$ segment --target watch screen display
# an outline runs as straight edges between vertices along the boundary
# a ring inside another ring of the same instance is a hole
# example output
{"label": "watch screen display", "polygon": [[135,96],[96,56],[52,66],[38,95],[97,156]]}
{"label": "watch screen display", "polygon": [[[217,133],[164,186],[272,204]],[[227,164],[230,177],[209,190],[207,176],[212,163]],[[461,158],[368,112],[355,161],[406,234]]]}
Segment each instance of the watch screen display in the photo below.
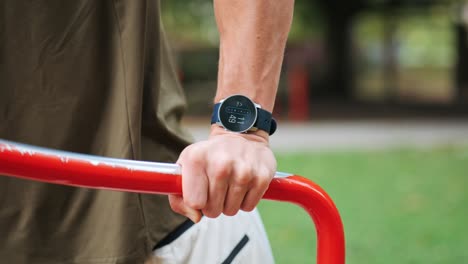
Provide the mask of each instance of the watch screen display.
{"label": "watch screen display", "polygon": [[240,95],[235,95],[225,99],[222,103],[219,109],[219,119],[223,126],[228,130],[236,132],[244,132],[249,130],[254,124],[257,117],[257,110],[255,104],[248,98],[244,96]]}

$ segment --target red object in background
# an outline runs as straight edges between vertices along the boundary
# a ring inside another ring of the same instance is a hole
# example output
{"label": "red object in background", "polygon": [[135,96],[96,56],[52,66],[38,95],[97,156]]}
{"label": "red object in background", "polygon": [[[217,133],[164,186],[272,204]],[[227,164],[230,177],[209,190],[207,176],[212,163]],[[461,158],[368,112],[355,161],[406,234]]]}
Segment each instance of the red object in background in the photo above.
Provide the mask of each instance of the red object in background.
{"label": "red object in background", "polygon": [[[163,194],[181,194],[181,178],[178,174],[179,169],[177,165],[173,164],[154,163],[115,159],[58,151],[19,144],[12,142],[0,140],[0,174],[37,181],[70,186],[144,193]],[[273,180],[263,198],[273,200],[294,203],[304,208],[314,220],[317,233],[317,264],[345,264],[345,244],[343,227],[339,213],[332,200],[323,189],[311,181],[301,177],[277,172],[277,176]]]}
{"label": "red object in background", "polygon": [[289,69],[287,74],[288,78],[289,108],[288,116],[289,120],[294,121],[304,121],[308,120],[310,115],[309,102],[309,80],[308,73],[305,66],[299,65],[295,65]]}

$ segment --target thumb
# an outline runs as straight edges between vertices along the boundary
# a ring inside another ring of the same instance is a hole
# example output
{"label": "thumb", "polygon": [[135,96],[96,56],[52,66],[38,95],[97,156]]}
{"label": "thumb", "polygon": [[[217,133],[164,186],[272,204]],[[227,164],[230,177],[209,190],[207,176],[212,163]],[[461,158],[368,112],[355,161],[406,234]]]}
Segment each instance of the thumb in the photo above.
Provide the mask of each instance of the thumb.
{"label": "thumb", "polygon": [[197,210],[189,207],[185,205],[184,201],[182,196],[176,195],[169,195],[169,202],[172,209],[175,212],[185,216],[195,223],[197,223],[201,220],[202,214],[200,210]]}

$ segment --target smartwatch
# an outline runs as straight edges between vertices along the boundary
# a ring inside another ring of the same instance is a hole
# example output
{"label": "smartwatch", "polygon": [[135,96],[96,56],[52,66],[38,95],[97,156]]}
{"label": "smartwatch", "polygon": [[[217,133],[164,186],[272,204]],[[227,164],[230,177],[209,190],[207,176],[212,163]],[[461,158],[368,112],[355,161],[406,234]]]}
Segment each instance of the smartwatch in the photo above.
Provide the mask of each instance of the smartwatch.
{"label": "smartwatch", "polygon": [[247,97],[242,95],[232,95],[215,104],[211,120],[211,124],[217,124],[232,132],[241,133],[246,133],[250,131],[264,130],[271,135],[276,131],[277,126],[276,122],[273,118],[271,113],[261,108],[261,105],[255,103]]}

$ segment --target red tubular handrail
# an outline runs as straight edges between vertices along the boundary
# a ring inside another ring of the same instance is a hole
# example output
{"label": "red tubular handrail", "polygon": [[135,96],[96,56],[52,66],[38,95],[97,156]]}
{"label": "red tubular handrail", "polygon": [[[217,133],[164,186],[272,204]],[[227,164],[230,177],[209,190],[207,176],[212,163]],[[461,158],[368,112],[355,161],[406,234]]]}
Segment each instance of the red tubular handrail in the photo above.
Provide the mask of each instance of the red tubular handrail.
{"label": "red tubular handrail", "polygon": [[[169,164],[138,162],[62,152],[19,144],[12,142],[0,140],[0,174],[10,176],[49,183],[80,187],[100,189],[107,189],[130,192],[161,194],[182,194],[181,178],[175,165]],[[273,200],[293,203],[302,207],[307,211],[314,221],[317,233],[317,264],[345,264],[345,245],[343,225],[338,211],[332,200],[320,186],[302,177],[280,173],[273,180],[263,198]],[[161,171],[151,169],[152,164],[158,164],[169,169]]]}

